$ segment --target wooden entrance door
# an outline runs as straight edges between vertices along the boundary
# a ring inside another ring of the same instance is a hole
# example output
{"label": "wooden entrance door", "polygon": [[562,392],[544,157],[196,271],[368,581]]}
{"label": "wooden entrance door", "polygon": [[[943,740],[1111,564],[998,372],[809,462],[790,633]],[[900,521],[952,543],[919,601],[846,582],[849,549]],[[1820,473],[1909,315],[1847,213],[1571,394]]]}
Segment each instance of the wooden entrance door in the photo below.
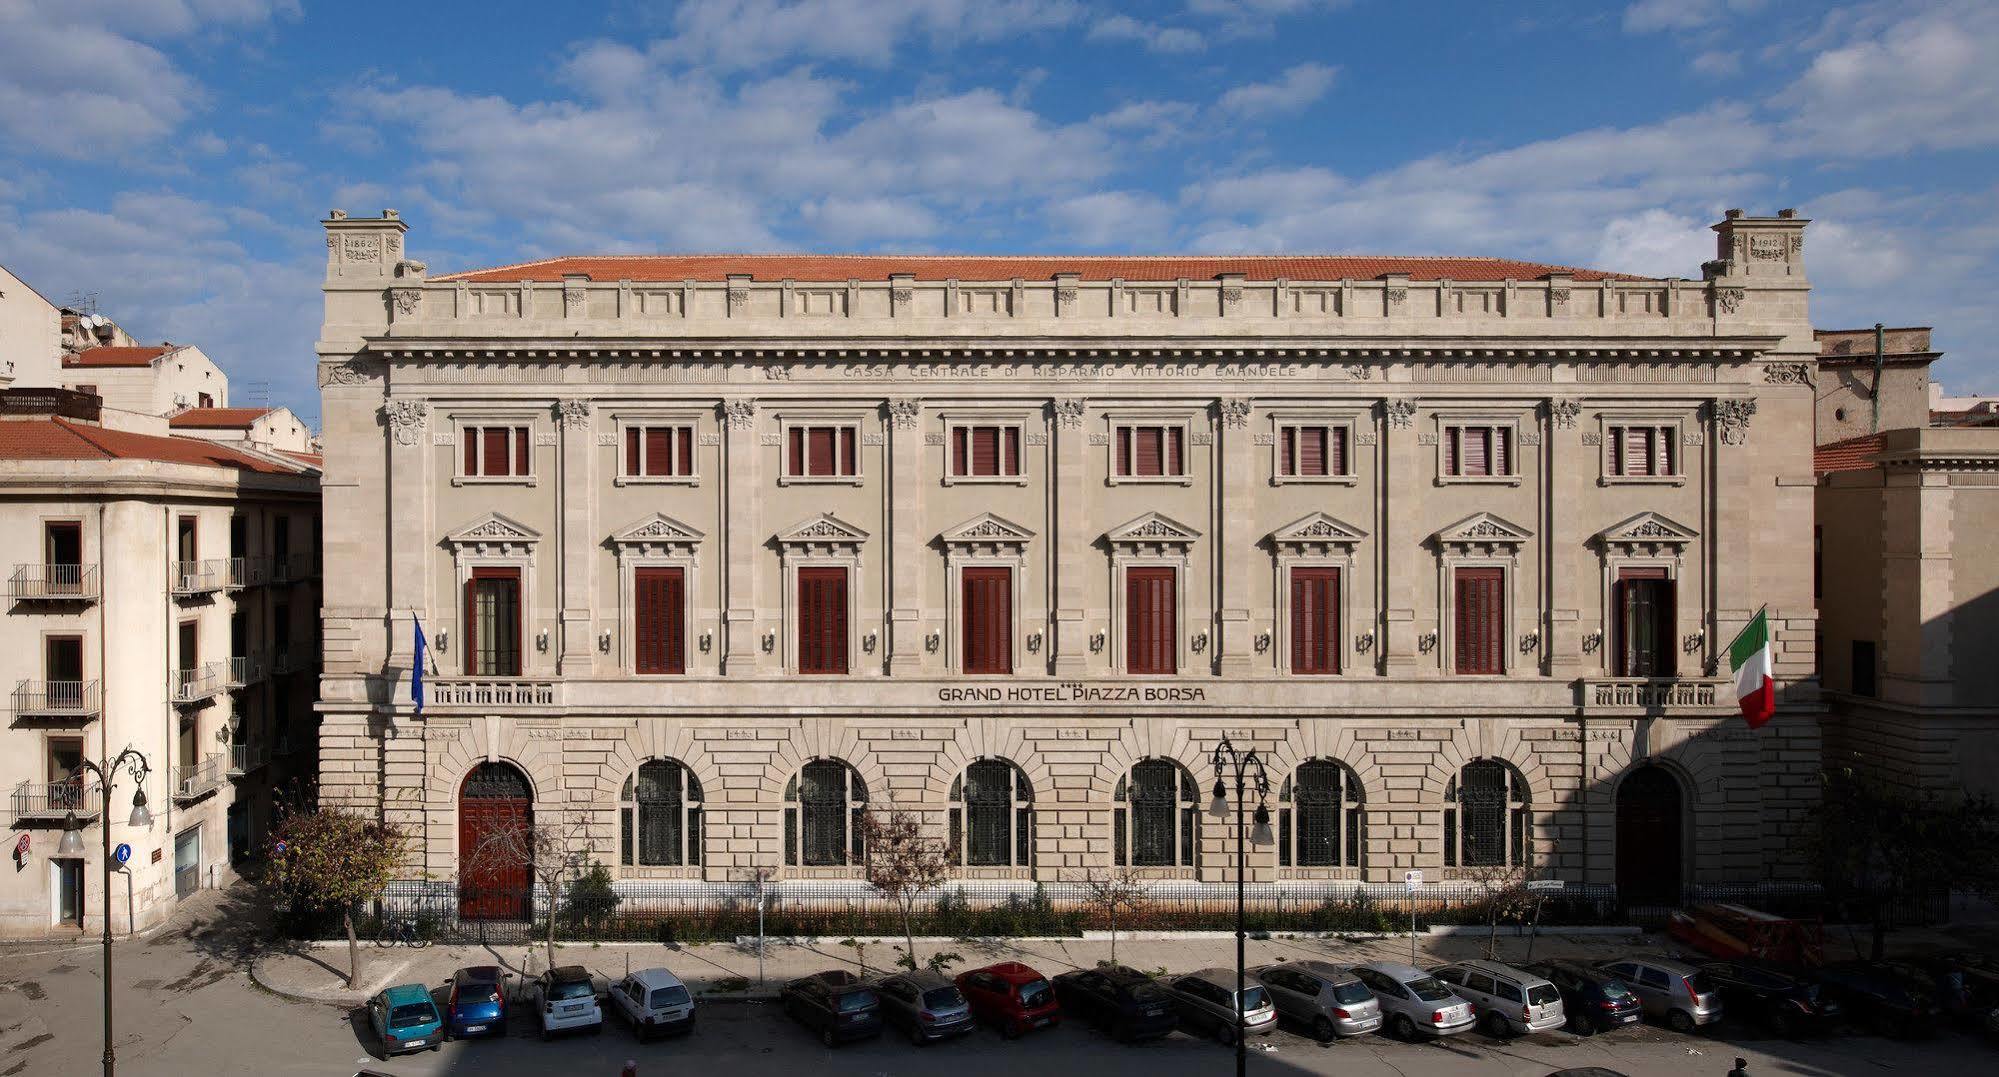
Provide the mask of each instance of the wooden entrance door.
{"label": "wooden entrance door", "polygon": [[1619,787],[1616,800],[1616,878],[1620,902],[1627,908],[1636,905],[1674,905],[1679,903],[1683,852],[1683,805],[1680,785],[1673,775],[1658,765],[1644,765],[1626,777]]}
{"label": "wooden entrance door", "polygon": [[510,764],[490,762],[480,764],[467,776],[459,798],[460,918],[474,920],[524,920],[532,918],[532,865],[529,834],[532,823],[532,788],[524,774]]}

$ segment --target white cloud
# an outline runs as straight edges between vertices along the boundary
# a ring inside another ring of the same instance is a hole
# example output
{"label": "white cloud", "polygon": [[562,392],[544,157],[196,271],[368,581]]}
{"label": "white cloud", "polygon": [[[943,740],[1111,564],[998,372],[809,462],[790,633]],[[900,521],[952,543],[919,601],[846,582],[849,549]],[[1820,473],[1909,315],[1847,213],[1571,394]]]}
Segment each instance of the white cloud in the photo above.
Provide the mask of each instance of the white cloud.
{"label": "white cloud", "polygon": [[1198,51],[1205,47],[1205,41],[1199,33],[1190,29],[1141,21],[1126,15],[1116,15],[1097,21],[1087,35],[1092,40],[1137,42],[1150,51],[1160,53],[1182,53]]}
{"label": "white cloud", "polygon": [[1742,56],[1739,50],[1708,50],[1700,53],[1694,57],[1690,64],[1692,70],[1698,74],[1710,77],[1724,77],[1738,74],[1742,68]]}
{"label": "white cloud", "polygon": [[1124,104],[1091,119],[1092,124],[1133,140],[1138,147],[1155,149],[1189,137],[1200,111],[1189,103],[1166,101],[1138,101]]}
{"label": "white cloud", "polygon": [[1337,68],[1316,63],[1302,63],[1286,69],[1276,81],[1241,85],[1227,91],[1219,98],[1218,107],[1225,111],[1241,114],[1266,114],[1297,110],[1313,104],[1331,89],[1337,74]]}
{"label": "white cloud", "polygon": [[674,12],[674,36],[654,46],[659,57],[719,69],[748,69],[800,58],[886,66],[901,43],[918,37],[938,46],[997,40],[1066,25],[1080,17],[1081,9],[1071,0],[690,0]]}
{"label": "white cloud", "polygon": [[1999,145],[1999,66],[1991,61],[1999,52],[1999,7],[1983,2],[1953,2],[1904,15],[1901,8],[1875,10],[1895,13],[1891,21],[1860,19],[1840,43],[1817,54],[1797,80],[1772,103],[1793,113],[1787,129],[1814,150],[1839,155],[1885,155],[1917,150],[1956,149]]}
{"label": "white cloud", "polygon": [[1711,221],[1658,208],[1651,208],[1611,219],[1603,226],[1599,245],[1587,264],[1648,276],[1695,277],[1700,264],[1715,255],[1714,233],[1710,229]]}
{"label": "white cloud", "polygon": [[1062,200],[1051,207],[1047,214],[1051,229],[1049,240],[1052,249],[1109,248],[1121,251],[1156,250],[1167,243],[1175,222],[1174,209],[1157,197],[1144,192],[1101,191]]}
{"label": "white cloud", "polygon": [[1338,10],[1351,6],[1352,0],[1188,0],[1186,7],[1190,14],[1212,19],[1216,34],[1224,38],[1256,38],[1267,37],[1274,33],[1276,23],[1280,18]]}
{"label": "white cloud", "polygon": [[1752,12],[1764,6],[1764,0],[1636,0],[1624,11],[1623,26],[1628,32],[1691,31],[1710,28],[1740,14]]}

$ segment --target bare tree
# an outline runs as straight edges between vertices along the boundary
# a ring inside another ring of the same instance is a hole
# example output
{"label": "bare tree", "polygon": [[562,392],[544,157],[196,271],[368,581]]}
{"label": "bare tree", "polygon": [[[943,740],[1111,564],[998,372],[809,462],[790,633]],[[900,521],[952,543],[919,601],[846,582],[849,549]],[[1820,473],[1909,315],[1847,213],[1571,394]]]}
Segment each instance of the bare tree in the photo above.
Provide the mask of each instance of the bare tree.
{"label": "bare tree", "polygon": [[389,824],[331,807],[285,813],[276,829],[264,885],[272,894],[296,911],[340,909],[348,942],[350,965],[347,986],[354,989],[360,983],[361,963],[355,925],[355,911],[367,902],[379,898],[411,854],[411,842],[403,832]]}
{"label": "bare tree", "polygon": [[1502,920],[1518,922],[1534,909],[1537,898],[1526,886],[1528,872],[1525,866],[1494,865],[1469,869],[1464,877],[1479,889],[1481,910],[1488,923],[1489,933],[1484,956],[1489,960],[1497,960],[1498,938],[1497,929]]}
{"label": "bare tree", "polygon": [[1085,900],[1088,905],[1104,914],[1108,922],[1111,946],[1110,961],[1116,965],[1117,927],[1119,909],[1136,914],[1148,901],[1148,892],[1138,873],[1130,867],[1118,867],[1109,870],[1091,869],[1082,880],[1086,891]]}
{"label": "bare tree", "polygon": [[913,940],[912,920],[914,903],[923,891],[937,887],[948,880],[948,862],[942,842],[926,834],[918,816],[897,808],[884,813],[872,810],[863,815],[860,826],[864,855],[864,879],[877,891],[897,904],[908,946],[905,958],[912,971],[918,967]]}
{"label": "bare tree", "polygon": [[581,817],[567,821],[538,819],[520,827],[500,827],[489,830],[465,859],[465,868],[481,873],[523,870],[548,896],[546,943],[548,967],[554,967],[559,907],[566,889],[564,883],[579,876],[594,861],[593,846],[585,821]]}

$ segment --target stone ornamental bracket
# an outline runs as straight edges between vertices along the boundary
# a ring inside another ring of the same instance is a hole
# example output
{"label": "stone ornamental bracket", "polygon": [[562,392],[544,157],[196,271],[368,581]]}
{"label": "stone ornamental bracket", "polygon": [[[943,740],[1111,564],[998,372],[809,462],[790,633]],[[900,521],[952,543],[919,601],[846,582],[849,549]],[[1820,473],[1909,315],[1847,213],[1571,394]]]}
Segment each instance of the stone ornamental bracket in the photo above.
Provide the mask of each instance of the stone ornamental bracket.
{"label": "stone ornamental bracket", "polygon": [[427,401],[413,399],[399,399],[390,401],[382,407],[383,413],[397,443],[405,446],[417,444],[425,427],[429,410]]}
{"label": "stone ornamental bracket", "polygon": [[1057,424],[1064,428],[1075,429],[1081,427],[1087,408],[1087,403],[1083,399],[1068,398],[1055,401],[1053,407]]}
{"label": "stone ornamental bracket", "polygon": [[591,410],[588,401],[579,398],[559,400],[556,405],[557,416],[562,426],[571,429],[580,429],[588,424]]}
{"label": "stone ornamental bracket", "polygon": [[1549,402],[1550,415],[1557,427],[1564,429],[1574,428],[1582,410],[1581,402],[1573,399],[1560,399]]}
{"label": "stone ornamental bracket", "polygon": [[918,400],[906,398],[897,398],[889,401],[887,405],[889,425],[894,429],[909,430],[916,428],[921,412],[921,405]]}
{"label": "stone ornamental bracket", "polygon": [[422,293],[419,288],[394,288],[389,291],[394,310],[398,318],[406,318],[414,315],[420,310]]}
{"label": "stone ornamental bracket", "polygon": [[1231,398],[1220,401],[1219,412],[1224,426],[1228,428],[1242,428],[1247,426],[1252,407],[1248,400],[1240,398]]}
{"label": "stone ornamental bracket", "polygon": [[733,429],[748,429],[753,425],[756,411],[755,401],[751,399],[737,398],[724,401],[721,406],[723,420],[727,426]]}
{"label": "stone ornamental bracket", "polygon": [[1718,313],[1727,314],[1733,314],[1737,313],[1746,296],[1744,289],[1739,287],[1717,287],[1714,292],[1714,302]]}
{"label": "stone ornamental bracket", "polygon": [[1814,384],[1812,364],[1801,362],[1773,362],[1766,364],[1764,374],[1766,383],[1782,385],[1791,384],[1810,386]]}
{"label": "stone ornamental bracket", "polygon": [[1722,443],[1728,445],[1745,444],[1751,420],[1758,408],[1755,398],[1718,400],[1713,402],[1710,409]]}
{"label": "stone ornamental bracket", "polygon": [[1412,427],[1417,410],[1416,404],[1412,401],[1404,399],[1395,399],[1384,402],[1384,410],[1392,428],[1405,429]]}

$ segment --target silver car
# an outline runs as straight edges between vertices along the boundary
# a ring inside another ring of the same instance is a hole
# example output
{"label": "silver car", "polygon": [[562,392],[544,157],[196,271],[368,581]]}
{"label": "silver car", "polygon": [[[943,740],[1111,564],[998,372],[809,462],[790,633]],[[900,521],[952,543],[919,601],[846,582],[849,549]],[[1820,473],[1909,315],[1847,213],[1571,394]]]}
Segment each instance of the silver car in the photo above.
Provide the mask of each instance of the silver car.
{"label": "silver car", "polygon": [[974,1021],[969,1005],[952,980],[931,969],[922,969],[883,977],[872,985],[880,999],[884,1020],[902,1031],[912,1043],[920,1045],[973,1031]]}
{"label": "silver car", "polygon": [[[1193,1032],[1204,1032],[1225,1045],[1234,1043],[1237,1014],[1236,987],[1236,969],[1215,967],[1168,979],[1162,985],[1174,1002],[1181,1029]],[[1277,1014],[1263,985],[1255,979],[1246,976],[1242,999],[1243,1032],[1250,1035],[1268,1032],[1276,1026]]]}
{"label": "silver car", "polygon": [[1647,1015],[1664,1022],[1675,1031],[1683,1033],[1720,1020],[1723,1014],[1721,996],[1705,975],[1695,967],[1673,959],[1649,955],[1633,955],[1602,964],[1599,968],[1619,977],[1639,999]]}
{"label": "silver car", "polygon": [[1431,974],[1452,988],[1453,992],[1471,1002],[1488,1034],[1498,1037],[1547,1031],[1565,1025],[1566,1017],[1559,989],[1544,977],[1493,961],[1469,960],[1434,968]]}
{"label": "silver car", "polygon": [[1381,1009],[1372,992],[1351,973],[1338,965],[1316,960],[1297,960],[1249,970],[1261,981],[1278,1013],[1310,1028],[1314,1036],[1321,1041],[1362,1035],[1379,1029],[1383,1021]]}
{"label": "silver car", "polygon": [[631,973],[611,989],[609,996],[613,1008],[624,1016],[631,1025],[637,1038],[642,1042],[660,1035],[693,1031],[695,1020],[695,1002],[684,983],[665,968],[651,968]]}
{"label": "silver car", "polygon": [[1422,1037],[1439,1038],[1464,1032],[1476,1024],[1473,1006],[1427,972],[1396,962],[1376,961],[1353,966],[1351,972],[1374,993],[1390,1032],[1406,1041]]}

